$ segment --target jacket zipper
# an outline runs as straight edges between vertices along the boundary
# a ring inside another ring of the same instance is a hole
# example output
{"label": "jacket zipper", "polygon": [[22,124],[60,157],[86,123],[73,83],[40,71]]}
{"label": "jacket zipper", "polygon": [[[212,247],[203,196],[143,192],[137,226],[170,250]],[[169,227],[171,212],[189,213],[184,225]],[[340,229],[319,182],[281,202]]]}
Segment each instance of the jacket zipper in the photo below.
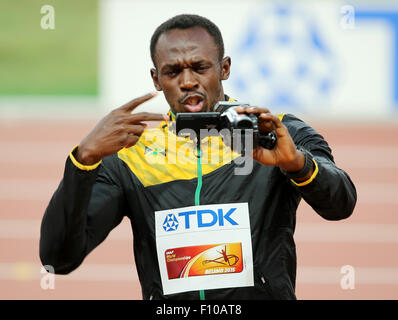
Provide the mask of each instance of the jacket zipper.
{"label": "jacket zipper", "polygon": [[[198,180],[196,189],[195,194],[195,206],[199,206],[200,204],[200,193],[202,185],[202,177],[201,158],[201,152],[200,143],[198,143],[197,148],[197,172]],[[205,294],[204,290],[200,290],[199,292],[200,300],[205,300]]]}
{"label": "jacket zipper", "polygon": [[200,146],[198,146],[197,149],[197,172],[198,180],[196,189],[195,194],[195,204],[196,206],[200,205],[200,193],[202,185],[202,181],[201,154]]}

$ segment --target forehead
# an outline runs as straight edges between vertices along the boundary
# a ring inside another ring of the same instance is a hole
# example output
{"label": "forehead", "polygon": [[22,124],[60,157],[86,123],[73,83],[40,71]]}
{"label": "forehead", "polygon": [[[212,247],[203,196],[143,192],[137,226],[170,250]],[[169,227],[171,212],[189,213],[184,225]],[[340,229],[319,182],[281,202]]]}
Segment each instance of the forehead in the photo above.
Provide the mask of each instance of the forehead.
{"label": "forehead", "polygon": [[156,47],[155,56],[156,62],[159,68],[162,64],[167,64],[200,59],[216,61],[218,60],[218,49],[214,39],[204,28],[198,27],[186,29],[174,29],[162,34],[159,38]]}

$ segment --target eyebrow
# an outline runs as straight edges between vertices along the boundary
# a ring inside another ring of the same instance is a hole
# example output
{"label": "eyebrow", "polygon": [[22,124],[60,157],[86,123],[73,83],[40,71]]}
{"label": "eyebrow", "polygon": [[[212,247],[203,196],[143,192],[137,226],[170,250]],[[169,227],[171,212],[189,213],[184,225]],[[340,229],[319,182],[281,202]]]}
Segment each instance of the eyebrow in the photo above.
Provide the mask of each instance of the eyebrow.
{"label": "eyebrow", "polygon": [[[161,70],[168,69],[166,68],[173,69],[179,67],[181,64],[177,62],[173,64],[167,64],[162,67]],[[210,63],[209,61],[202,59],[203,60],[194,61],[189,64],[192,66],[196,66],[205,63]]]}

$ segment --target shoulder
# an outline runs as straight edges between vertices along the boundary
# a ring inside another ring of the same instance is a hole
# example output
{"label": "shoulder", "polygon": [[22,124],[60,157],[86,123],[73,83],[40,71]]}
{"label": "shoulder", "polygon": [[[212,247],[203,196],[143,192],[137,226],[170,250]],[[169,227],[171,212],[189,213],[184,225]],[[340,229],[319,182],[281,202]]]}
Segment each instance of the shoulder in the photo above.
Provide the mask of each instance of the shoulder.
{"label": "shoulder", "polygon": [[304,121],[296,116],[292,114],[286,113],[288,114],[277,114],[277,115],[282,122],[288,129],[291,136],[293,137],[300,132],[302,132],[300,133],[306,132],[309,134],[318,134],[315,129],[314,129],[308,124]]}

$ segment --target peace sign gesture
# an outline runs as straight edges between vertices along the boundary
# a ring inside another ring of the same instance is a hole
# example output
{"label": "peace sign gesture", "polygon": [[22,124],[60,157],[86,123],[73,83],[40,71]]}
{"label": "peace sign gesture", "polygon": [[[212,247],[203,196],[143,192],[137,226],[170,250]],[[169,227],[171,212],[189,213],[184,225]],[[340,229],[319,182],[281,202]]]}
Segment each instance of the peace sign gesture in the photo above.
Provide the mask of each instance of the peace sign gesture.
{"label": "peace sign gesture", "polygon": [[157,93],[153,92],[132,100],[124,105],[112,111],[100,121],[90,133],[82,140],[77,149],[75,155],[77,161],[84,165],[91,165],[96,163],[106,156],[112,155],[123,148],[127,148],[135,145],[144,131],[147,125],[143,121],[157,121],[168,120],[168,116],[158,113],[141,112],[132,114],[131,112],[137,107],[157,95]]}

